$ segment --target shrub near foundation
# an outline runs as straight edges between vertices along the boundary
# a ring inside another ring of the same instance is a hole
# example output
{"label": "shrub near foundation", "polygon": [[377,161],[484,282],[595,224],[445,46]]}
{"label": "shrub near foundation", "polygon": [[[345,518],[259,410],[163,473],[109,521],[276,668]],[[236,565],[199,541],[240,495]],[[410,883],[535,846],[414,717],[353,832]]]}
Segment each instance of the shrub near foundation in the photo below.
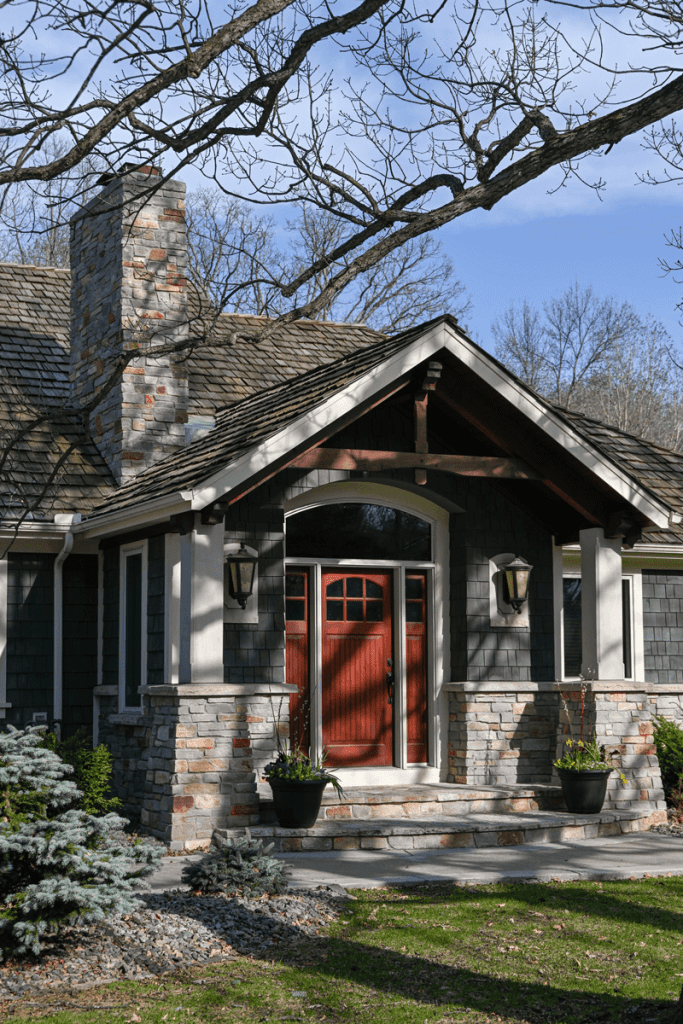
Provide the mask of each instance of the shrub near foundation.
{"label": "shrub near foundation", "polygon": [[264,848],[262,840],[252,839],[249,829],[245,829],[246,835],[227,840],[220,850],[211,851],[198,862],[186,865],[183,869],[182,880],[196,892],[207,894],[221,893],[228,894],[261,895],[267,893],[277,894],[287,889],[286,866],[271,855],[273,845]]}
{"label": "shrub near foundation", "polygon": [[667,803],[677,810],[679,817],[683,817],[683,731],[676,722],[668,720],[661,716],[655,716],[653,720],[655,723],[654,740],[661,772],[663,786]]}
{"label": "shrub near foundation", "polygon": [[68,777],[74,770],[43,744],[42,730],[37,726],[19,730],[10,726],[0,737],[0,958],[8,950],[15,954],[40,953],[45,937],[56,933],[62,925],[95,923],[112,913],[123,913],[133,909],[135,892],[142,879],[158,867],[161,849],[146,844],[124,845],[115,836],[127,823],[116,814],[95,816],[75,807],[83,795]]}
{"label": "shrub near foundation", "polygon": [[113,765],[111,753],[105,743],[93,748],[89,734],[83,729],[79,729],[74,735],[64,740],[60,740],[53,731],[44,735],[43,745],[53,751],[65,762],[73,768],[74,773],[73,780],[81,794],[78,806],[89,814],[100,815],[120,810],[122,805],[121,800],[110,795]]}

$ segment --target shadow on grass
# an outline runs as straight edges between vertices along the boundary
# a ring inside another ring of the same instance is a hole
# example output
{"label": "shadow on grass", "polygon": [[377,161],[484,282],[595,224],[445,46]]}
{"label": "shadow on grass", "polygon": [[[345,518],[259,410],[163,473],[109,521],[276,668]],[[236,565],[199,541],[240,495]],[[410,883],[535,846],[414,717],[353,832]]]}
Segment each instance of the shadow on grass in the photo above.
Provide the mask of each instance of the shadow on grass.
{"label": "shadow on grass", "polygon": [[545,983],[508,979],[493,972],[489,973],[383,948],[373,948],[356,941],[334,938],[298,947],[297,952],[284,951],[275,957],[280,963],[310,972],[312,983],[316,975],[364,986],[387,999],[402,997],[424,1007],[438,1008],[444,1017],[469,1011],[532,1024],[590,1024],[598,1021],[640,1024],[669,1024],[676,1005],[669,1001],[649,999],[632,999],[618,993],[592,994],[577,988],[554,986],[551,980]]}

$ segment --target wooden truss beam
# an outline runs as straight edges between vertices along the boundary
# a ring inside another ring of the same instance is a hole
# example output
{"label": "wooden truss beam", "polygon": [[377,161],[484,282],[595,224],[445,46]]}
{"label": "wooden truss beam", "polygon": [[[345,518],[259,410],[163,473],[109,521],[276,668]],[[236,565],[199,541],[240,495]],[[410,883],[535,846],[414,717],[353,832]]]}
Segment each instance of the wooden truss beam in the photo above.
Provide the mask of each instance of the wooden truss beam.
{"label": "wooden truss beam", "polygon": [[324,448],[318,447],[299,456],[290,463],[291,467],[313,469],[357,470],[374,472],[393,469],[431,469],[463,476],[498,479],[537,480],[540,476],[521,460],[513,458],[410,452],[377,451],[373,450]]}

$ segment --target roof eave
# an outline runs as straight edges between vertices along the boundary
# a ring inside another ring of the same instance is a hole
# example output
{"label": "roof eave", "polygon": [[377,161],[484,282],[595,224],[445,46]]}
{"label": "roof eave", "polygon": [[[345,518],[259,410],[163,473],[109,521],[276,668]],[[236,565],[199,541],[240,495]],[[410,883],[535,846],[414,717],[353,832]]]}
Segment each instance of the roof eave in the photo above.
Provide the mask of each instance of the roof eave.
{"label": "roof eave", "polygon": [[578,433],[545,403],[522,384],[509,376],[505,370],[492,361],[470,340],[447,324],[446,330],[449,336],[446,346],[453,355],[461,361],[554,441],[571,454],[659,528],[667,528],[681,522],[683,518],[679,512],[658,499],[647,489],[618,467],[583,436]]}

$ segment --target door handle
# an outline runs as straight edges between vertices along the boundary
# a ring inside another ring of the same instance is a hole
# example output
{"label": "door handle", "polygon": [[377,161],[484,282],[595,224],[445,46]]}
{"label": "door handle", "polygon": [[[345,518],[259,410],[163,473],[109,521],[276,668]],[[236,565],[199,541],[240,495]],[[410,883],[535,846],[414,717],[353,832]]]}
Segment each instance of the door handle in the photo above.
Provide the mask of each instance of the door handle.
{"label": "door handle", "polygon": [[392,673],[389,671],[386,675],[386,679],[388,692],[388,701],[389,705],[393,705],[394,701],[394,695],[393,691],[394,683],[394,678]]}

